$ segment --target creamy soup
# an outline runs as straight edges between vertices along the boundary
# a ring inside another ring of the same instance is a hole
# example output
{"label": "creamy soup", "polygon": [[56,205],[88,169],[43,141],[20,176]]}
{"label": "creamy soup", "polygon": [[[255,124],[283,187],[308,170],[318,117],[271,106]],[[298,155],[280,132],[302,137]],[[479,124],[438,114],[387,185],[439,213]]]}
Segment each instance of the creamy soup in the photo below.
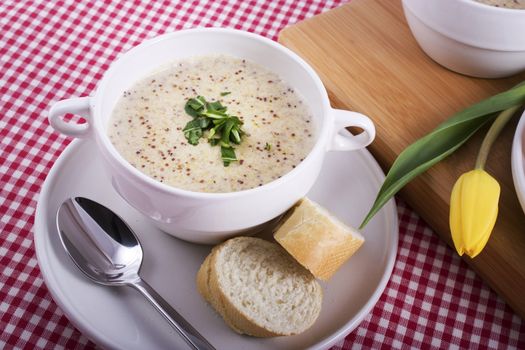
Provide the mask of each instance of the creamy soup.
{"label": "creamy soup", "polygon": [[[209,55],[176,61],[138,82],[122,94],[112,114],[108,127],[108,136],[121,155],[136,168],[156,180],[178,188],[202,192],[231,192],[257,187],[283,176],[299,164],[312,148],[315,138],[311,112],[299,94],[276,74],[255,63],[239,58],[223,55]],[[182,130],[192,117],[185,112],[185,105],[188,100],[199,95],[210,101],[220,101],[229,114],[237,116],[243,121],[242,129],[246,132],[240,145],[236,145],[235,152],[238,160],[225,167],[222,161],[220,147],[213,147],[207,142],[206,133],[195,146],[188,143]]]}
{"label": "creamy soup", "polygon": [[525,0],[475,0],[477,1],[488,5],[513,9],[525,9]]}

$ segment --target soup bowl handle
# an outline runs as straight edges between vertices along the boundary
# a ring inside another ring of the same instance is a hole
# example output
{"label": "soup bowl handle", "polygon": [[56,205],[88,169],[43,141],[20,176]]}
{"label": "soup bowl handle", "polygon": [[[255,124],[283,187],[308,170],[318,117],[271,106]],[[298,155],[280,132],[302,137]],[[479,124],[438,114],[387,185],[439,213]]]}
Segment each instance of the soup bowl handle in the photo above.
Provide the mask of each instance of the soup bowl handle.
{"label": "soup bowl handle", "polygon": [[[331,112],[334,117],[334,123],[332,139],[328,146],[328,151],[345,151],[362,149],[370,144],[375,139],[375,127],[371,119],[364,115],[359,113],[345,110],[331,109]],[[354,135],[347,130],[346,127],[357,127],[363,130],[360,134]]]}
{"label": "soup bowl handle", "polygon": [[[76,137],[80,138],[85,137],[88,135],[91,128],[91,124],[92,120],[90,108],[90,97],[81,97],[77,98],[72,98],[59,101],[53,104],[50,109],[48,119],[51,126],[56,130],[68,136]],[[87,121],[83,124],[79,124],[71,122],[67,122],[62,119],[62,116],[68,113],[78,115],[82,117]]]}

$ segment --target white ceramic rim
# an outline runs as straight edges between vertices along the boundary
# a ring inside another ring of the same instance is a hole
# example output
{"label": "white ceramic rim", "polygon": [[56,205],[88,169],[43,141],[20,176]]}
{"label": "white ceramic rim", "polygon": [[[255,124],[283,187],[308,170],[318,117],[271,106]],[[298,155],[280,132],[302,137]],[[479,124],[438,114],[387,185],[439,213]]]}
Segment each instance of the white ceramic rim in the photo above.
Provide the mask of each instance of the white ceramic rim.
{"label": "white ceramic rim", "polygon": [[[169,194],[181,195],[189,197],[213,200],[246,196],[280,186],[283,182],[287,182],[311,162],[314,154],[318,152],[327,152],[323,149],[325,139],[329,137],[333,122],[328,95],[325,88],[317,74],[309,64],[291,50],[272,40],[259,35],[239,30],[223,28],[197,28],[177,31],[157,36],[134,47],[114,61],[104,75],[99,84],[94,95],[90,100],[90,108],[92,112],[92,132],[96,133],[103,146],[109,153],[110,157],[133,176],[139,178],[149,186]],[[316,131],[317,139],[308,155],[293,169],[277,179],[257,187],[241,191],[218,193],[196,192],[173,187],[157,181],[141,172],[124,159],[115,148],[102,128],[101,121],[101,105],[97,101],[101,100],[107,85],[122,57],[131,55],[136,51],[170,38],[186,35],[190,33],[220,33],[245,37],[265,44],[289,56],[307,72],[315,85],[322,100],[323,119],[320,128]]]}
{"label": "white ceramic rim", "polygon": [[506,12],[511,11],[514,13],[514,11],[525,11],[524,9],[517,9],[501,7],[490,5],[476,1],[472,0],[457,0],[467,4],[470,5],[478,7],[483,8],[488,11],[501,11],[502,13]]}
{"label": "white ceramic rim", "polygon": [[525,137],[525,111],[521,117],[516,129],[513,141],[511,158],[511,162],[512,174],[515,188],[518,199],[525,214],[525,172],[524,159],[525,155],[523,151],[523,140]]}
{"label": "white ceramic rim", "polygon": [[[47,255],[43,253],[45,235],[41,232],[47,232],[46,221],[45,217],[47,202],[57,174],[78,146],[84,141],[75,139],[61,154],[49,172],[39,194],[35,215],[35,222],[33,228],[35,250],[39,267],[44,281],[54,300],[72,323],[83,334],[98,345],[108,348],[114,348],[114,342],[99,334],[96,329],[86,325],[78,314],[69,311],[69,306],[62,301],[67,299],[51,278],[53,274],[47,262]],[[382,210],[391,224],[392,232],[391,238],[393,245],[389,252],[384,272],[374,292],[369,299],[358,312],[358,316],[350,320],[337,331],[310,349],[327,349],[354,330],[371,311],[382,295],[391,276],[397,256],[399,231],[398,219],[395,201],[391,199]],[[359,150],[358,155],[366,159],[371,174],[381,182],[385,176],[377,162],[367,150]]]}
{"label": "white ceramic rim", "polygon": [[[462,38],[452,32],[447,28],[442,26],[438,26],[434,21],[423,18],[412,9],[409,1],[402,0],[403,7],[411,13],[415,17],[419,19],[424,24],[440,34],[463,44],[482,49],[493,51],[516,52],[520,52],[525,50],[525,47],[521,48],[511,48],[498,45],[488,45],[475,39],[468,39]],[[474,0],[453,0],[459,2],[465,6],[471,6],[474,10],[488,13],[493,12],[508,16],[523,16],[525,19],[525,10],[512,9],[497,7],[481,3]]]}

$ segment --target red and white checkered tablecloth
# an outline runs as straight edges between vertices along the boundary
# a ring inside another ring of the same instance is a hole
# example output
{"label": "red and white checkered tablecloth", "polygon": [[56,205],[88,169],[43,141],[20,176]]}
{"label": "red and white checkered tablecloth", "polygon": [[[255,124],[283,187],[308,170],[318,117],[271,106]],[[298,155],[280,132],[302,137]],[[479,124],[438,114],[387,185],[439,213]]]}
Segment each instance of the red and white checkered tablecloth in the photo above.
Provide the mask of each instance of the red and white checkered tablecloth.
{"label": "red and white checkered tablecloth", "polygon": [[[1,137],[0,162],[0,348],[59,349],[95,348],[94,344],[76,330],[56,305],[43,282],[36,260],[32,231],[38,193],[49,170],[70,140],[53,131],[47,121],[47,109],[51,102],[74,96],[90,95],[104,72],[117,55],[146,39],[167,32],[189,27],[208,26],[230,27],[254,32],[274,39],[283,27],[339,5],[341,1],[306,0],[196,1],[90,1],[26,1],[4,0],[0,2],[0,128]],[[525,348],[525,321],[518,316],[448,247],[443,243],[421,219],[402,203],[398,202],[400,223],[399,251],[391,279],[383,295],[373,310],[357,328],[334,348],[461,348],[478,349]]]}

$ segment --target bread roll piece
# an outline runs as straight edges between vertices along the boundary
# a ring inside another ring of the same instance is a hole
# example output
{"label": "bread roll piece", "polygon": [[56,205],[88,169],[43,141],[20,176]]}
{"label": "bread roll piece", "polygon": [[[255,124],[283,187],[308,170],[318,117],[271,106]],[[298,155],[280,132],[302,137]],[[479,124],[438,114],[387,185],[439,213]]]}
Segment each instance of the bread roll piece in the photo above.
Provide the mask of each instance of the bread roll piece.
{"label": "bread roll piece", "polygon": [[358,231],[347,226],[319,205],[307,198],[303,198],[287,215],[284,222],[274,234],[275,239],[301,264],[309,270],[316,277],[322,280],[328,280],[339,268],[345,262],[359,249],[364,242],[364,238]]}
{"label": "bread roll piece", "polygon": [[306,330],[314,323],[320,313],[322,301],[322,289],[311,273],[299,264],[277,244],[253,237],[238,237],[229,240],[214,248],[200,268],[197,275],[197,286],[200,293],[223,318],[228,325],[238,333],[259,337],[267,337],[297,334]]}

